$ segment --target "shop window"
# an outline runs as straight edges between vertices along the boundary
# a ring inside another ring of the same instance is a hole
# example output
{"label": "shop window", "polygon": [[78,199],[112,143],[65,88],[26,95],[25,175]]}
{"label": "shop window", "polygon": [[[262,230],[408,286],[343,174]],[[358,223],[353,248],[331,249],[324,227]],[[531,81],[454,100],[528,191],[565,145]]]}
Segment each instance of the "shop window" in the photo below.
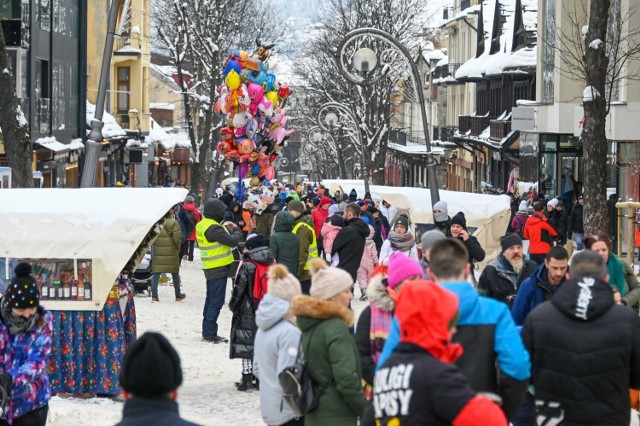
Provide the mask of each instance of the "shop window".
{"label": "shop window", "polygon": [[542,94],[543,102],[547,104],[554,104],[554,86],[556,31],[556,0],[542,0],[542,16],[546,17],[542,21],[543,27],[541,32],[543,39],[540,44],[542,49],[542,73],[543,85]]}
{"label": "shop window", "polygon": [[62,0],[53,0],[53,31],[60,34],[65,34],[67,30],[67,10]]}
{"label": "shop window", "polygon": [[117,84],[118,90],[117,99],[118,113],[128,113],[130,106],[130,67],[118,67],[117,72],[117,76],[118,80]]}
{"label": "shop window", "polygon": [[19,19],[21,18],[21,0],[4,0],[0,2],[0,20],[4,20]]}
{"label": "shop window", "polygon": [[542,149],[543,151],[556,152],[558,147],[557,140],[557,135],[553,134],[549,134],[551,135],[541,135],[541,139]]}

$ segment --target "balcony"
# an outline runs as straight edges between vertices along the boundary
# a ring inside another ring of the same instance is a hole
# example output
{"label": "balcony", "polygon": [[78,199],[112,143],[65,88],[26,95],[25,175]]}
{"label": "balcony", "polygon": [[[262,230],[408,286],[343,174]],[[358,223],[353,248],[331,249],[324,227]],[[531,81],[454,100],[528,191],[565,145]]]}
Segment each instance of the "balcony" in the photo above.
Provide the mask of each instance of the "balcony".
{"label": "balcony", "polygon": [[490,123],[493,117],[483,116],[470,116],[471,126],[471,136],[480,136],[486,128],[490,126]]}
{"label": "balcony", "polygon": [[130,120],[129,113],[127,112],[118,112],[115,117],[116,119],[117,124],[124,129],[129,129],[130,127]]}
{"label": "balcony", "polygon": [[449,63],[449,64],[436,67],[432,74],[433,85],[438,85],[440,84],[444,86],[454,84],[462,84],[455,79],[455,75],[456,71],[460,68],[461,64],[457,63]]}
{"label": "balcony", "polygon": [[471,131],[471,116],[466,115],[464,116],[459,116],[459,124],[458,129],[460,134],[466,134],[470,129]]}
{"label": "balcony", "polygon": [[453,135],[458,128],[455,126],[433,126],[433,140],[448,141],[453,141]]}
{"label": "balcony", "polygon": [[490,137],[491,139],[499,141],[505,138],[511,131],[511,121],[495,120],[490,120]]}
{"label": "balcony", "polygon": [[118,55],[127,56],[141,56],[141,39],[139,34],[130,34],[128,35],[119,35],[115,36],[114,43],[114,54]]}

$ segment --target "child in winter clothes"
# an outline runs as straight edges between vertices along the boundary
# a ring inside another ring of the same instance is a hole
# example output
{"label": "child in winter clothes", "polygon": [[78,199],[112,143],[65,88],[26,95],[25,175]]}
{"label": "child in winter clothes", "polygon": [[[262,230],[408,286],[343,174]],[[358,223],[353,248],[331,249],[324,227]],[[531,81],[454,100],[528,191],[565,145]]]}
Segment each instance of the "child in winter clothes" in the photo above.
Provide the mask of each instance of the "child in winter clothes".
{"label": "child in winter clothes", "polygon": [[332,246],[334,242],[337,235],[344,225],[344,220],[342,216],[337,214],[335,214],[329,218],[329,221],[324,223],[321,229],[321,233],[323,240],[324,253],[332,253]]}
{"label": "child in winter clothes", "polygon": [[360,300],[362,301],[367,300],[367,296],[366,292],[369,282],[369,277],[374,268],[377,263],[378,255],[375,243],[373,239],[374,233],[374,228],[369,224],[369,235],[366,240],[364,251],[357,274],[357,279],[361,294]]}
{"label": "child in winter clothes", "polygon": [[511,228],[515,231],[513,232],[521,236],[522,236],[524,231],[524,226],[529,216],[527,210],[527,202],[523,200],[520,203],[518,210],[511,223]]}
{"label": "child in winter clothes", "polygon": [[258,264],[269,265],[273,263],[273,256],[262,234],[249,235],[246,241],[244,251],[244,260],[240,266],[233,284],[233,288],[229,308],[233,312],[230,337],[230,359],[242,358],[242,381],[236,384],[239,391],[247,391],[257,388],[254,381],[252,361],[254,354],[254,340],[257,330],[255,318],[255,310],[261,300],[255,295],[259,294],[262,298],[262,292],[254,287]]}

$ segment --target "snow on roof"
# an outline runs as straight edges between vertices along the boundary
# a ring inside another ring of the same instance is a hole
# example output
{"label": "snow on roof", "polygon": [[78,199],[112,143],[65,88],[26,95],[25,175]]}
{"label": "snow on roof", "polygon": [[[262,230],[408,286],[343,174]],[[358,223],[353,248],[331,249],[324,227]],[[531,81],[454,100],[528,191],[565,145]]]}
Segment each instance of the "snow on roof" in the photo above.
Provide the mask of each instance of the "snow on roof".
{"label": "snow on roof", "polygon": [[[395,151],[399,151],[404,153],[416,155],[425,154],[427,153],[426,146],[425,144],[407,143],[407,145],[403,145],[389,142],[387,147]],[[431,146],[431,150],[434,155],[440,155],[444,154],[444,148]]]}
{"label": "snow on roof", "polygon": [[131,47],[130,45],[126,45],[121,48],[115,51],[117,53],[133,53],[140,54],[142,53],[140,49]]}
{"label": "snow on roof", "polygon": [[[104,111],[102,120],[104,124],[102,131],[103,138],[106,139],[116,138],[126,136],[126,132],[118,125],[114,117],[106,111]],[[95,105],[87,101],[86,104],[86,124],[90,129],[91,123],[94,118],[95,114]],[[87,135],[89,132],[87,130]]]}
{"label": "snow on roof", "polygon": [[149,104],[151,109],[174,110],[176,106],[172,103],[158,103],[152,102]]}
{"label": "snow on roof", "polygon": [[425,60],[430,64],[434,61],[439,61],[446,57],[445,53],[441,50],[437,49],[435,50],[424,50],[423,49],[422,54]]}
{"label": "snow on roof", "polygon": [[148,136],[145,139],[150,143],[160,143],[165,151],[173,151],[175,144],[170,143],[170,137],[154,119],[150,117],[150,128]]}
{"label": "snow on roof", "polygon": [[452,22],[464,19],[465,18],[469,15],[478,13],[480,10],[480,5],[478,4],[479,5],[474,5],[467,8],[463,10],[458,13],[452,18],[448,19],[441,23],[441,26],[445,26]]}
{"label": "snow on roof", "polygon": [[85,146],[80,138],[75,138],[77,139],[73,139],[69,145],[69,149],[72,150],[84,149]]}
{"label": "snow on roof", "polygon": [[36,139],[34,143],[39,145],[45,148],[55,152],[60,152],[67,151],[70,149],[69,145],[58,142],[54,135],[49,137],[45,137]]}
{"label": "snow on roof", "polygon": [[511,69],[523,68],[528,67],[536,67],[537,63],[537,46],[521,48],[509,56],[505,57],[501,65],[503,72],[507,72]]}

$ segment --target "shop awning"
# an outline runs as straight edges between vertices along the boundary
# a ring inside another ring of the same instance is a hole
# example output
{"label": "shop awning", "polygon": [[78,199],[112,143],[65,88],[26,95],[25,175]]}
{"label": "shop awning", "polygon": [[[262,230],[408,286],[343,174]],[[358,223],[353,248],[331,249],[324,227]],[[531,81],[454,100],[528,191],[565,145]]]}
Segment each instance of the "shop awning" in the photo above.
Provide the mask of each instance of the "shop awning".
{"label": "shop awning", "polygon": [[70,146],[57,141],[55,137],[47,137],[43,138],[36,139],[34,143],[39,145],[42,147],[50,150],[57,153],[59,152],[70,151]]}

